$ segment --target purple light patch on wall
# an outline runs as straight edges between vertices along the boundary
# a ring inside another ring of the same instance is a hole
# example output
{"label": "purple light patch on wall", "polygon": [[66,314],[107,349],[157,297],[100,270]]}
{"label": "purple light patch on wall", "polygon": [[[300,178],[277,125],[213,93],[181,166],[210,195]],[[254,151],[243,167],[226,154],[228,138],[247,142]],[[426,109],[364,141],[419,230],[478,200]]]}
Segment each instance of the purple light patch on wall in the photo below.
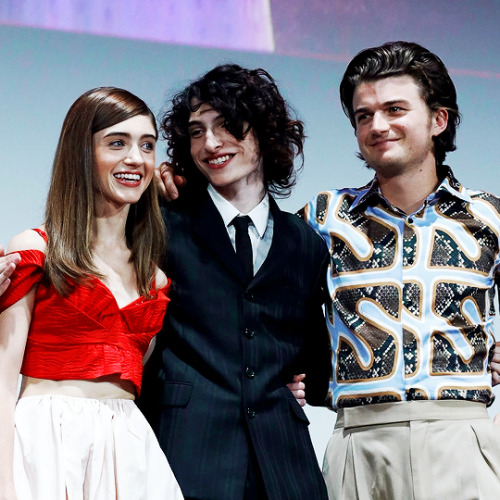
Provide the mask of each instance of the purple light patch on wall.
{"label": "purple light patch on wall", "polygon": [[452,74],[496,81],[500,80],[500,60],[497,50],[500,44],[500,0],[459,1],[455,0],[358,0],[354,1],[342,0],[0,0],[0,24],[7,24],[194,46],[257,52],[271,52],[282,55],[311,58],[345,64],[361,49],[393,40],[405,40],[417,42],[435,52],[442,58]]}
{"label": "purple light patch on wall", "polygon": [[100,35],[196,46],[263,52],[274,52],[274,43],[269,0],[13,0],[3,0],[0,4],[0,23],[14,25]]}

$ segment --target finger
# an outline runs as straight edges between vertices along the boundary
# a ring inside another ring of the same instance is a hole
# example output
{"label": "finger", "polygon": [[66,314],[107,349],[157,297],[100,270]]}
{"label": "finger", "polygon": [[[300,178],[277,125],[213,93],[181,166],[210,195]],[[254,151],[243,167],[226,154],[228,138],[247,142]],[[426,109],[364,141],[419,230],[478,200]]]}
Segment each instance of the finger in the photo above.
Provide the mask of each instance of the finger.
{"label": "finger", "polygon": [[178,198],[179,194],[177,187],[172,177],[168,174],[166,176],[162,176],[163,183],[165,188],[165,197],[168,201],[172,201]]}
{"label": "finger", "polygon": [[177,187],[182,187],[186,185],[187,181],[186,177],[179,175],[174,175],[174,182]]}
{"label": "finger", "polygon": [[15,264],[11,262],[5,266],[5,269],[0,274],[0,280],[3,280],[9,278],[14,270],[16,266]]}
{"label": "finger", "polygon": [[159,194],[161,197],[166,198],[166,189],[162,179],[160,169],[156,168],[154,173],[155,177],[155,180]]}
{"label": "finger", "polygon": [[11,255],[0,257],[0,280],[10,277],[10,276],[16,267],[16,264],[20,262],[21,258],[19,254],[17,253]]}
{"label": "finger", "polygon": [[301,390],[295,390],[297,391],[293,391],[294,395],[296,399],[305,399],[305,391]]}
{"label": "finger", "polygon": [[500,425],[500,413],[498,413],[494,418],[494,423],[498,425]]}
{"label": "finger", "polygon": [[0,295],[2,295],[8,287],[10,284],[11,280],[9,279],[5,279],[0,285]]}
{"label": "finger", "polygon": [[492,374],[492,385],[494,386],[500,383],[500,374],[497,372],[493,371]]}
{"label": "finger", "polygon": [[297,374],[299,375],[294,375],[293,380],[295,382],[300,382],[304,380],[306,376],[305,374]]}
{"label": "finger", "polygon": [[500,363],[500,345],[498,342],[495,346],[494,350],[494,354],[492,360],[498,363]]}
{"label": "finger", "polygon": [[11,260],[9,256],[4,256],[0,257],[0,273],[4,272],[8,267],[11,263]]}
{"label": "finger", "polygon": [[164,189],[164,195],[167,201],[172,201],[178,198],[179,193],[175,182],[174,175],[173,167],[167,162],[163,162],[159,168],[161,178]]}
{"label": "finger", "polygon": [[10,261],[15,264],[17,264],[21,261],[21,257],[19,253],[14,253],[9,255]]}
{"label": "finger", "polygon": [[303,390],[301,391],[305,390],[305,384],[302,382],[292,382],[294,383],[287,384],[287,385],[292,392],[294,391]]}

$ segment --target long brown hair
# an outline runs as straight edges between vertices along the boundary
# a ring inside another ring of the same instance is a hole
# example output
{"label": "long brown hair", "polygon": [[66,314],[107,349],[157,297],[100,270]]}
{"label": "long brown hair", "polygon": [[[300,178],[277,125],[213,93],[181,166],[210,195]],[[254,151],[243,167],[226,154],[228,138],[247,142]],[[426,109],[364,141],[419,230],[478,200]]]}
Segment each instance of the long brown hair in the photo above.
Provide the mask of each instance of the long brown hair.
{"label": "long brown hair", "polygon": [[[71,288],[70,283],[85,283],[91,275],[101,277],[93,264],[91,242],[91,226],[95,211],[95,177],[93,165],[92,136],[99,131],[138,115],[149,116],[156,132],[155,117],[144,101],[125,90],[113,87],[101,87],[87,91],[75,101],[69,110],[63,124],[54,160],[50,187],[47,200],[45,225],[48,239],[44,272],[60,294],[68,294]],[[131,258],[136,274],[138,292],[148,297],[156,267],[162,263],[166,245],[166,234],[158,202],[156,183],[153,179],[137,203],[131,206],[126,223],[126,243],[131,252]]]}

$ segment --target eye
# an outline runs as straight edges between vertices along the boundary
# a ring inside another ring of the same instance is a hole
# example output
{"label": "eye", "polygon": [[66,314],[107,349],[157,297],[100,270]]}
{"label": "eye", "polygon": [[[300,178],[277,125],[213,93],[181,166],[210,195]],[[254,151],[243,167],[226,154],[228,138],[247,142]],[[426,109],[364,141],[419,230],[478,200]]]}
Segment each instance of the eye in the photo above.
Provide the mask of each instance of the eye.
{"label": "eye", "polygon": [[151,141],[147,141],[143,143],[141,147],[147,151],[154,151],[155,149],[155,142]]}
{"label": "eye", "polygon": [[188,130],[188,133],[191,138],[196,138],[201,136],[203,132],[203,129],[201,128],[193,128]]}
{"label": "eye", "polygon": [[405,110],[402,107],[398,106],[392,106],[389,108],[389,112],[393,114],[397,114],[402,112]]}
{"label": "eye", "polygon": [[124,145],[124,144],[123,140],[119,139],[114,139],[116,140],[113,140],[108,144],[112,147],[123,147]]}
{"label": "eye", "polygon": [[363,113],[356,115],[356,123],[363,123],[361,122],[366,121],[369,115],[366,113]]}

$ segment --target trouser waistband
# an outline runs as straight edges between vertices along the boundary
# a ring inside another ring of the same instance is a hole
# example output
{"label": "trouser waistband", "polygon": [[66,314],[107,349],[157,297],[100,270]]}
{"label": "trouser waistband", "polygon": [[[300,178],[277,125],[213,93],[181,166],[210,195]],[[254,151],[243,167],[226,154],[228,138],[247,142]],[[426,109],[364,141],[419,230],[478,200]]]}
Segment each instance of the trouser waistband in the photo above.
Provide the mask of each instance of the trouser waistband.
{"label": "trouser waistband", "polygon": [[339,409],[336,422],[335,428],[348,428],[420,420],[460,420],[489,418],[485,404],[470,401],[454,400],[425,400],[421,401],[410,401],[390,403],[371,404]]}

